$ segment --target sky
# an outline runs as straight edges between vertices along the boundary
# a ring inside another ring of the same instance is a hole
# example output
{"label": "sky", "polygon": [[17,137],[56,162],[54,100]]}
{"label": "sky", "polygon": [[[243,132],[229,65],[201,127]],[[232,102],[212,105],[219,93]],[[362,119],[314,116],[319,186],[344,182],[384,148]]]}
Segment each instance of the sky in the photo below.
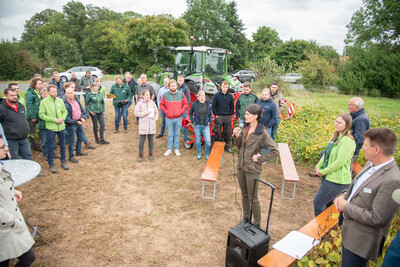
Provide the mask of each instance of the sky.
{"label": "sky", "polygon": [[[363,5],[362,0],[236,0],[239,16],[245,25],[247,38],[251,39],[252,35],[259,27],[266,26],[275,29],[283,41],[294,39],[313,40],[322,45],[331,45],[342,55],[344,42],[347,32],[346,25],[350,22],[352,15]],[[37,13],[47,8],[62,11],[62,6],[66,4],[69,0],[0,0],[0,39],[6,39],[10,40],[14,37],[19,41],[24,28],[24,23]],[[166,14],[171,14],[175,17],[179,17],[185,12],[187,5],[185,0],[149,0],[143,1],[133,0],[104,0],[100,1],[86,0],[80,0],[85,5],[91,4],[119,12],[131,10],[143,15]]]}

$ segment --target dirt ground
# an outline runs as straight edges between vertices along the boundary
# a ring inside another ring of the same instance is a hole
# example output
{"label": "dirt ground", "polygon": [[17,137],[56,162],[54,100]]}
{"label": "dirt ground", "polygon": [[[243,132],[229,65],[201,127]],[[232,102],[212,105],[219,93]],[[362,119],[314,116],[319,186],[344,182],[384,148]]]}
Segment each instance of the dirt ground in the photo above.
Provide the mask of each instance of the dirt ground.
{"label": "dirt ground", "polygon": [[[237,225],[242,219],[240,189],[234,176],[234,162],[237,156],[225,152],[218,179],[215,200],[201,198],[201,182],[200,177],[206,162],[204,159],[197,161],[195,148],[186,149],[181,146],[181,158],[174,155],[167,157],[162,156],[167,146],[167,138],[155,139],[154,149],[155,159],[152,163],[146,157],[144,163],[138,163],[138,126],[134,124],[133,105],[130,109],[129,132],[114,134],[114,112],[110,101],[106,105],[106,127],[105,138],[110,141],[111,145],[99,145],[93,150],[83,150],[90,155],[78,158],[80,162],[76,164],[69,162],[70,170],[66,171],[62,170],[57,159],[54,161],[59,173],[50,175],[47,163],[39,152],[34,152],[34,159],[40,163],[47,176],[38,177],[26,184],[19,187],[24,197],[20,204],[21,212],[34,224],[38,226],[45,238],[36,237],[34,248],[37,258],[35,266],[224,266],[225,262],[227,235],[229,230]],[[295,200],[281,200],[282,176],[281,167],[272,162],[264,166],[261,178],[276,186],[270,224],[271,246],[291,231],[299,229],[314,217],[312,200],[319,186],[319,180],[308,177],[307,173],[312,169],[296,165],[301,181],[297,184]],[[261,202],[263,219],[261,226],[265,229],[271,189],[260,187],[259,197]],[[85,131],[89,140],[94,143],[91,119],[85,125]],[[211,194],[211,187],[207,187],[207,193]],[[145,156],[148,150],[145,143]]]}

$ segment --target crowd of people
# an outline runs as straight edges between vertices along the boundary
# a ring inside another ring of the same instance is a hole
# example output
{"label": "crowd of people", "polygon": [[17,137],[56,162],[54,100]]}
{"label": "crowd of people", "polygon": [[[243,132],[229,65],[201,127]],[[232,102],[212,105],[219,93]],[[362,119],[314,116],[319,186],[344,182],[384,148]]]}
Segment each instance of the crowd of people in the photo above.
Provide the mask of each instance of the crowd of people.
{"label": "crowd of people", "polygon": [[[229,83],[225,81],[221,84],[221,90],[209,101],[204,91],[199,91],[196,100],[191,103],[191,93],[182,75],[175,79],[164,78],[164,85],[157,93],[147,79],[146,74],[141,74],[137,82],[128,71],[124,78],[117,76],[107,97],[113,99],[115,134],[119,134],[119,124],[123,121],[124,133],[128,132],[129,107],[135,102],[134,114],[139,136],[139,163],[144,162],[144,143],[148,140],[148,160],[154,160],[154,136],[157,132],[157,120],[161,116],[161,128],[156,138],[162,138],[168,132],[166,156],[173,154],[180,156],[179,146],[181,131],[185,142],[190,140],[186,127],[182,127],[182,119],[188,117],[194,130],[197,158],[202,159],[202,136],[205,144],[204,159],[209,160],[211,145],[211,124],[215,141],[223,141],[227,152],[232,153],[232,139],[238,149],[237,174],[242,195],[243,221],[247,222],[249,218],[251,197],[254,196],[254,224],[260,226],[261,216],[256,186],[253,193],[254,179],[260,177],[262,165],[279,154],[275,140],[285,102],[276,82],[263,90],[260,99],[252,91],[250,83],[244,83],[244,92],[235,101],[229,90]],[[400,186],[400,173],[393,156],[397,143],[397,138],[393,131],[383,128],[370,129],[369,119],[363,107],[364,103],[360,97],[351,98],[348,104],[349,113],[339,115],[335,122],[335,130],[311,176],[321,178],[321,185],[314,199],[314,213],[316,217],[333,203],[344,214],[343,229],[343,266],[364,266],[379,255],[385,237],[398,204],[391,199],[391,192]],[[38,75],[34,76],[24,98],[20,96],[18,84],[9,84],[0,103],[0,154],[1,158],[32,160],[31,145],[34,150],[42,152],[48,163],[50,172],[57,173],[53,158],[59,158],[63,169],[68,170],[66,150],[68,144],[68,160],[73,163],[79,163],[78,156],[87,156],[87,152],[82,152],[82,142],[88,150],[96,148],[87,140],[83,125],[90,116],[92,122],[95,143],[103,146],[111,143],[105,140],[105,107],[106,91],[100,79],[95,79],[88,70],[79,80],[73,72],[72,77],[66,84],[61,80],[58,72],[54,72],[49,85]],[[20,260],[34,261],[31,239],[25,237],[27,246],[16,253],[0,254],[0,261],[21,256]],[[352,180],[352,164],[357,158],[362,147],[369,161],[357,177]],[[0,174],[4,181],[11,178],[0,166]],[[238,127],[231,129],[233,114],[238,119]],[[60,155],[55,154],[56,143],[59,147]],[[38,129],[40,142],[35,137]],[[14,218],[21,218],[20,213],[16,213]],[[84,106],[79,100],[83,94]],[[19,191],[13,191],[17,200]]]}

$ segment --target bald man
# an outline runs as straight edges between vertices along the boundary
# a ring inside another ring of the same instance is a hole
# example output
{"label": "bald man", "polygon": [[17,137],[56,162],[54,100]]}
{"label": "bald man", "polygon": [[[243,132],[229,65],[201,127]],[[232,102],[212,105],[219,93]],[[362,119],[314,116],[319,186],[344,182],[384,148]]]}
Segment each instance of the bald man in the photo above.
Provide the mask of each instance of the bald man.
{"label": "bald man", "polygon": [[364,142],[363,133],[370,129],[370,122],[364,108],[363,109],[364,101],[359,97],[355,97],[350,99],[347,106],[350,114],[353,120],[352,129],[352,133],[355,139],[356,144],[356,148],[352,160],[352,162],[358,158],[359,154]]}

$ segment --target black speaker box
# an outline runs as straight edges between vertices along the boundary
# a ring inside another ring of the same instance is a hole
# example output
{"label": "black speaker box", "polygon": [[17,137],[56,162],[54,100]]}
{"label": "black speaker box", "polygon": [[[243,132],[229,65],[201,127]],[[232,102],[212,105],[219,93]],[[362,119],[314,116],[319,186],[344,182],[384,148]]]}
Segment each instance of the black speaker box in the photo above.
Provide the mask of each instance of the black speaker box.
{"label": "black speaker box", "polygon": [[270,240],[269,229],[270,218],[273,196],[275,187],[272,185],[259,179],[255,179],[254,188],[258,182],[268,185],[272,190],[268,217],[267,222],[266,231],[264,231],[257,226],[251,223],[253,208],[253,202],[254,196],[253,194],[251,206],[250,217],[249,222],[241,222],[234,228],[230,230],[228,234],[226,256],[226,267],[245,267],[258,266],[257,261],[268,253]]}

